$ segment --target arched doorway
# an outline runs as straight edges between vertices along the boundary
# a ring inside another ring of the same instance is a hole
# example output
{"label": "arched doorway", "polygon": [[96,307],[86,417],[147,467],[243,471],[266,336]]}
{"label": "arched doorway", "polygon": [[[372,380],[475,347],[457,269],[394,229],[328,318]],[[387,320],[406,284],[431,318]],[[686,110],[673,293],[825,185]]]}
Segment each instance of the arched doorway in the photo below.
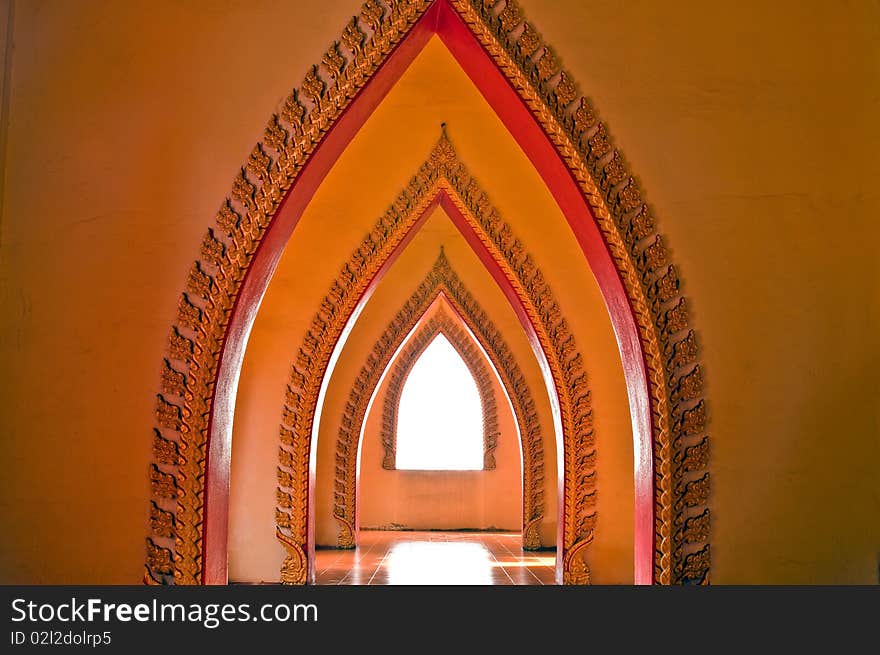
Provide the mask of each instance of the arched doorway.
{"label": "arched doorway", "polygon": [[148,540],[147,581],[220,584],[227,578],[225,561],[229,455],[233,401],[247,334],[280,252],[321,178],[357,129],[431,35],[437,33],[487,99],[535,165],[567,217],[602,290],[615,330],[627,378],[634,433],[636,506],[635,578],[638,583],[708,582],[708,446],[701,369],[678,277],[634,179],[585,99],[514,3],[472,3],[461,0],[383,4],[371,0],[344,30],[341,47],[335,44],[285,105],[235,181],[232,197],[217,216],[222,235],[209,230],[189,278],[170,344],[157,411],[151,536]]}
{"label": "arched doorway", "polygon": [[[397,364],[391,373],[388,391],[392,404],[400,394],[405,374],[429,338],[442,328],[459,343],[460,351],[467,351],[470,339],[478,344],[482,351],[468,356],[470,362],[484,356],[500,381],[517,422],[522,460],[522,542],[525,549],[537,549],[542,545],[537,527],[544,515],[543,491],[545,474],[542,429],[535,411],[533,394],[519,365],[500,331],[459,277],[442,251],[433,266],[408,299],[393,317],[371,350],[372,356],[362,367],[350,390],[344,416],[340,421],[336,447],[337,461],[336,485],[339,489],[333,515],[342,524],[337,545],[345,548],[354,546],[358,520],[358,487],[360,455],[367,415],[393,357],[402,357],[409,363],[403,367]],[[393,437],[395,414],[383,411],[382,442],[385,452],[382,465],[388,469],[394,456]],[[439,309],[448,306],[447,312],[457,318],[433,317],[433,330],[424,325],[418,335],[413,333],[421,320],[436,305]],[[487,441],[487,454],[491,455],[497,443]],[[408,352],[399,351],[406,343]],[[488,426],[488,432],[494,432],[494,426]]]}

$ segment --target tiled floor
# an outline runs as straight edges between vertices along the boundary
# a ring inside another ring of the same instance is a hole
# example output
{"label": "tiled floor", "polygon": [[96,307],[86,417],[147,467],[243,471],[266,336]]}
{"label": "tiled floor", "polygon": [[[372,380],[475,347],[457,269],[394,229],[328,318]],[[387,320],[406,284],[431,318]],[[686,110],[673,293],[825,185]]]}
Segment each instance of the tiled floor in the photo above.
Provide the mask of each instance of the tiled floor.
{"label": "tiled floor", "polygon": [[357,550],[320,549],[316,552],[317,583],[329,585],[429,585],[452,584],[475,585],[531,585],[554,584],[555,551],[522,551],[520,533],[491,532],[469,532],[361,531]]}

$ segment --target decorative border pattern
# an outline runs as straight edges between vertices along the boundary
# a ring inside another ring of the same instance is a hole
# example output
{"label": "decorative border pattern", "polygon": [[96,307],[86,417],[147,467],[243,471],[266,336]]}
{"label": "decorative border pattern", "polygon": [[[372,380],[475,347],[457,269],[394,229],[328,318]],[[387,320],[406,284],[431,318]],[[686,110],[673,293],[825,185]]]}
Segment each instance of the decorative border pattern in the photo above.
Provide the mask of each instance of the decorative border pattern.
{"label": "decorative border pattern", "polygon": [[[451,200],[505,274],[529,316],[551,371],[561,415],[565,481],[563,495],[563,577],[567,584],[588,584],[590,573],[582,551],[592,540],[597,518],[596,453],[588,385],[582,359],[560,307],[539,268],[462,163],[444,132],[426,161],[362,242],[372,244],[370,249],[359,248],[343,266],[306,335],[294,361],[282,416],[277,519],[279,539],[289,551],[282,570],[281,583],[304,584],[306,580],[306,558],[309,452],[320,386],[335,346],[365,289],[429,205],[443,192]],[[350,433],[345,454],[337,453],[337,462],[356,451],[356,437]],[[375,366],[375,353],[369,355],[366,366]],[[350,532],[352,513],[345,516]],[[354,474],[349,460],[348,478]]]}
{"label": "decorative border pattern", "polygon": [[493,470],[497,467],[494,452],[497,447],[499,437],[497,407],[492,381],[492,373],[483,360],[483,355],[475,346],[465,331],[447,314],[440,310],[411,339],[399,356],[391,373],[383,407],[380,437],[384,452],[382,467],[387,470],[396,470],[397,420],[402,392],[409,375],[419,358],[438,335],[443,334],[462,359],[476,384],[481,404],[483,440],[483,470]]}
{"label": "decorative border pattern", "polygon": [[[543,436],[531,391],[520,368],[507,343],[491,319],[464,285],[442,251],[430,271],[390,322],[374,345],[368,360],[362,367],[351,389],[337,438],[334,514],[341,526],[337,544],[343,548],[355,547],[354,521],[357,501],[357,448],[370,399],[392,357],[417,323],[441,293],[471,332],[472,337],[452,319],[447,317],[413,336],[398,360],[410,359],[414,361],[439,328],[474,353],[468,357],[484,366],[483,357],[487,355],[494,366],[511,401],[520,434],[523,465],[523,548],[530,550],[541,549],[539,526],[544,516],[544,461]],[[396,423],[396,402],[386,401],[383,417],[384,429],[388,431],[388,423]],[[394,367],[401,387],[410,366],[400,364]],[[473,337],[481,345],[485,355],[473,345]],[[392,376],[389,388],[389,397],[396,380]],[[405,352],[412,345],[410,356]],[[386,445],[386,460],[390,454]]]}
{"label": "decorative border pattern", "polygon": [[[698,359],[698,346],[677,271],[642,194],[621,152],[612,145],[608,131],[576,84],[514,0],[433,0],[447,3],[460,15],[536,118],[582,189],[616,264],[634,312],[647,365],[653,426],[655,507],[655,582],[662,584],[708,584],[710,562],[708,497],[710,492],[707,407],[703,394],[704,370]],[[432,0],[368,0],[323,57],[320,66],[310,68],[300,88],[290,94],[233,182],[231,197],[224,202],[217,216],[218,231],[209,227],[180,299],[177,320],[172,328],[156,402],[151,483],[157,520],[151,515],[144,580],[148,584],[198,584],[202,578],[202,533],[208,429],[215,379],[229,318],[247,271],[266,228],[306,162],[349,103],[431,4]]]}

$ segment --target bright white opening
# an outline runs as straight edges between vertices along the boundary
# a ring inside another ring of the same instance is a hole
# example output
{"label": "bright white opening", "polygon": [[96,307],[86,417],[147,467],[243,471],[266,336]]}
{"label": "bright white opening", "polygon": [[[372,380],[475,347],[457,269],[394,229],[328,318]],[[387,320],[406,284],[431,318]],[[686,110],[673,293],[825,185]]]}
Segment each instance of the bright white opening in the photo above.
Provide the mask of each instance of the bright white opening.
{"label": "bright white opening", "polygon": [[483,422],[481,402],[477,386],[467,366],[459,354],[443,335],[439,334],[425,350],[412,368],[402,391],[398,411],[396,468],[410,470],[481,470],[483,466]]}

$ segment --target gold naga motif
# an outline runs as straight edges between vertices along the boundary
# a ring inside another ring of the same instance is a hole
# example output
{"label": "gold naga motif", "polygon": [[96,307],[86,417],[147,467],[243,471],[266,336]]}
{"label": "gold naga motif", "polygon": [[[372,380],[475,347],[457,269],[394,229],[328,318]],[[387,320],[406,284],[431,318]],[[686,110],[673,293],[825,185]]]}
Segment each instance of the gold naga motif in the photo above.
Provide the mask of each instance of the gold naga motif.
{"label": "gold naga motif", "polygon": [[[180,376],[168,375],[156,397],[156,438],[173,443],[177,456],[150,465],[175,478],[176,495],[163,495],[155,483],[153,501],[159,509],[175,514],[173,538],[149,531],[144,579],[147,584],[197,584],[202,581],[205,466],[214,385],[230,315],[247,271],[267,227],[307,161],[345,109],[433,2],[447,2],[466,24],[524,102],[567,167],[589,205],[621,278],[637,325],[649,383],[654,473],[654,582],[661,584],[708,584],[710,567],[709,532],[708,411],[703,390],[704,372],[698,361],[697,341],[678,274],[651,211],[620,150],[613,145],[607,128],[568,72],[514,0],[367,0],[326,54],[269,119],[262,142],[257,144],[233,181],[231,196],[220,205],[215,228],[208,229],[179,300],[177,318],[169,336],[167,359]],[[688,530],[685,524],[699,516],[706,529]]]}
{"label": "gold naga motif", "polygon": [[[521,437],[523,469],[523,547],[530,550],[541,548],[539,527],[544,515],[544,460],[543,435],[531,390],[510,348],[494,323],[456,274],[442,250],[437,259],[423,280],[391,320],[372,348],[371,355],[361,368],[351,388],[337,435],[334,514],[341,526],[337,544],[344,549],[355,546],[354,523],[357,500],[357,450],[370,399],[391,359],[413,328],[441,294],[457,314],[457,319],[444,313],[432,318],[409,339],[390,372],[387,394],[382,413],[381,441],[385,452],[383,467],[393,469],[396,449],[396,412],[404,380],[414,362],[436,334],[443,331],[468,365],[478,382],[484,409],[484,469],[494,469],[493,451],[497,444],[497,414],[489,370],[483,361],[486,356],[492,362],[510,399]],[[483,349],[485,355],[474,345],[474,338]],[[471,332],[468,336],[462,324]]]}

